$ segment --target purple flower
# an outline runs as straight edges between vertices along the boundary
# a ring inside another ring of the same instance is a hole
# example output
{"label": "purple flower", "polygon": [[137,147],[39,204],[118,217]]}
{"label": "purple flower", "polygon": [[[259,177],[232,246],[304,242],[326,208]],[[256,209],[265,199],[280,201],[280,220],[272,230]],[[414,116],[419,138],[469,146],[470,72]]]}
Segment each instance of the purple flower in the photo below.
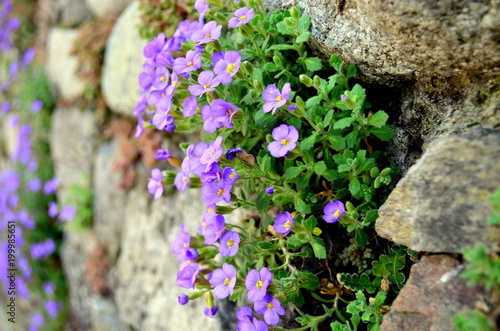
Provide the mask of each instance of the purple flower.
{"label": "purple flower", "polygon": [[211,307],[206,307],[204,311],[204,314],[209,317],[212,318],[215,316],[218,310],[218,308],[217,307],[209,308]]}
{"label": "purple flower", "polygon": [[285,312],[279,300],[275,298],[273,298],[271,293],[267,293],[262,300],[258,301],[254,303],[254,310],[258,313],[264,316],[265,322],[270,325],[274,325],[278,324],[280,319],[279,315],[284,315]]}
{"label": "purple flower", "polygon": [[249,9],[248,7],[244,7],[235,11],[234,15],[236,16],[228,20],[228,27],[233,28],[235,28],[245,24],[249,22],[253,19],[254,15],[254,13],[253,9]]}
{"label": "purple flower", "polygon": [[55,244],[51,238],[47,238],[44,242],[40,242],[32,244],[30,249],[31,257],[36,260],[40,260],[45,258],[49,255],[53,253],[56,249]]}
{"label": "purple flower", "polygon": [[195,50],[191,50],[186,53],[186,57],[180,57],[175,59],[173,67],[174,71],[178,74],[187,73],[192,71],[196,71],[198,69],[202,67],[201,54]]}
{"label": "purple flower", "polygon": [[75,208],[71,205],[66,205],[68,206],[63,207],[60,212],[59,214],[59,218],[64,221],[66,221],[68,222],[73,220],[77,213]]}
{"label": "purple flower", "polygon": [[199,142],[195,145],[193,145],[193,148],[188,147],[187,151],[186,151],[188,159],[189,170],[194,174],[200,176],[201,176],[202,172],[206,170],[206,164],[201,163],[200,159],[203,154],[208,147],[208,145],[204,142]]}
{"label": "purple flower", "polygon": [[33,192],[37,192],[41,189],[42,185],[42,183],[40,179],[38,178],[32,178],[27,184],[27,189]]}
{"label": "purple flower", "polygon": [[218,62],[224,58],[224,52],[220,51],[215,53],[214,53],[211,58],[212,64],[209,65],[214,67]]}
{"label": "purple flower", "polygon": [[230,167],[227,167],[223,170],[222,175],[222,179],[226,184],[233,185],[239,178],[239,176],[235,169],[234,169]]}
{"label": "purple flower", "polygon": [[289,151],[293,150],[296,146],[296,142],[298,141],[298,133],[297,129],[293,126],[288,126],[285,123],[273,129],[272,136],[276,141],[269,143],[267,148],[273,157],[283,157],[287,155]]}
{"label": "purple flower", "polygon": [[216,21],[211,21],[207,23],[201,28],[202,29],[196,31],[193,33],[191,38],[195,43],[200,44],[204,44],[218,39],[221,33],[222,25],[217,25]]}
{"label": "purple flower", "polygon": [[53,194],[57,190],[59,183],[59,179],[56,177],[54,177],[54,178],[46,182],[43,190],[45,195],[49,195]]}
{"label": "purple flower", "polygon": [[215,141],[212,141],[207,148],[203,153],[200,158],[200,162],[206,166],[204,171],[208,171],[213,163],[217,163],[219,159],[222,155],[223,153],[223,149],[221,146],[222,140],[222,136],[218,136]]}
{"label": "purple flower", "polygon": [[218,79],[224,84],[228,84],[232,81],[232,77],[238,72],[240,66],[241,58],[239,52],[235,51],[227,51],[222,59],[221,59],[215,64],[214,71],[218,76]]}
{"label": "purple flower", "polygon": [[274,227],[275,232],[279,234],[286,234],[290,232],[293,227],[294,223],[294,221],[290,213],[286,211],[285,212],[284,214],[280,214],[275,218]]}
{"label": "purple flower", "polygon": [[217,99],[212,101],[212,105],[211,107],[207,105],[203,106],[201,110],[202,114],[202,118],[204,122],[204,130],[210,133],[214,133],[217,128],[224,126],[228,128],[232,128],[234,126],[231,122],[232,118],[237,111],[235,106],[228,103],[221,99]]}
{"label": "purple flower", "polygon": [[31,63],[34,57],[35,53],[35,52],[34,48],[30,48],[24,53],[22,61],[22,65],[24,69]]}
{"label": "purple flower", "polygon": [[172,156],[168,149],[157,149],[155,156],[156,159],[159,160],[164,160],[170,158]]}
{"label": "purple flower", "polygon": [[32,317],[32,326],[37,327],[39,327],[43,325],[45,321],[43,316],[41,313],[37,312],[35,312]]}
{"label": "purple flower", "polygon": [[51,282],[45,282],[43,286],[44,292],[48,295],[53,295],[55,291],[55,285]]}
{"label": "purple flower", "polygon": [[10,112],[11,108],[11,104],[10,102],[6,102],[2,104],[2,109],[3,113],[7,114],[8,113]]}
{"label": "purple flower", "polygon": [[233,231],[228,231],[224,233],[220,239],[220,242],[219,251],[222,256],[235,256],[238,250],[240,241],[240,237],[238,233]]}
{"label": "purple flower", "polygon": [[204,14],[209,8],[210,7],[209,3],[208,3],[204,0],[196,0],[194,7],[200,14]]}
{"label": "purple flower", "polygon": [[266,193],[271,195],[272,194],[274,193],[274,187],[267,187],[265,190]]}
{"label": "purple flower", "polygon": [[195,263],[191,263],[186,266],[178,272],[176,282],[178,286],[187,289],[194,288],[197,276],[200,272],[199,265]]}
{"label": "purple flower", "polygon": [[233,294],[235,283],[236,285],[236,276],[237,272],[235,267],[232,265],[227,263],[223,263],[222,269],[217,269],[213,271],[210,280],[210,284],[215,287],[213,293],[218,299],[223,299]]}
{"label": "purple flower", "polygon": [[269,329],[267,324],[266,323],[255,318],[251,318],[251,320],[249,321],[239,321],[237,325],[236,331],[268,331]]}
{"label": "purple flower", "polygon": [[229,149],[226,153],[226,157],[228,160],[232,160],[235,159],[238,153],[242,153],[244,151],[240,148],[232,148],[234,149]]}
{"label": "purple flower", "polygon": [[285,83],[283,87],[281,94],[279,89],[273,84],[267,86],[262,95],[263,99],[266,101],[263,107],[263,112],[267,113],[271,111],[273,115],[276,110],[286,104],[286,103],[290,98],[290,91],[291,93],[290,83]]}
{"label": "purple flower", "polygon": [[341,201],[337,200],[336,201],[327,203],[324,208],[323,211],[324,212],[323,219],[328,223],[332,223],[336,222],[343,216],[345,212],[345,207],[344,205]]}
{"label": "purple flower", "polygon": [[49,202],[48,210],[48,214],[49,216],[54,218],[57,217],[58,213],[58,206],[56,202]]}
{"label": "purple flower", "polygon": [[154,199],[158,199],[163,194],[163,190],[162,181],[163,177],[162,173],[160,169],[154,168],[156,169],[152,169],[151,176],[147,185],[148,190],[150,194],[154,195]]}
{"label": "purple flower", "polygon": [[50,317],[52,318],[56,318],[58,314],[58,313],[62,308],[63,307],[61,303],[57,301],[49,300],[45,302],[45,309]]}
{"label": "purple flower", "polygon": [[183,108],[183,116],[186,118],[193,116],[195,114],[198,107],[197,99],[193,96],[191,96],[191,97],[185,100]]}
{"label": "purple flower", "polygon": [[199,234],[204,235],[205,235],[205,231],[207,227],[215,221],[215,219],[216,215],[215,210],[216,207],[215,204],[211,205],[206,206],[206,209],[203,216],[202,221],[199,227]]}
{"label": "purple flower", "polygon": [[214,72],[213,72],[209,70],[204,70],[206,71],[202,71],[198,77],[198,81],[199,85],[192,85],[188,86],[188,89],[193,96],[200,96],[207,92],[214,91],[216,86],[217,86],[221,83],[218,79],[214,78]]}
{"label": "purple flower", "polygon": [[223,216],[224,215],[216,215],[213,221],[213,222],[208,225],[207,226],[204,232],[205,241],[203,242],[207,245],[211,245],[215,243],[220,237],[225,230],[225,220]]}
{"label": "purple flower", "polygon": [[189,299],[187,294],[180,294],[178,297],[178,303],[182,305],[184,305],[188,303]]}
{"label": "purple flower", "polygon": [[245,286],[248,291],[248,299],[250,302],[254,302],[262,300],[266,294],[268,285],[272,282],[272,275],[268,268],[264,267],[259,272],[255,269],[251,270],[246,277],[245,282]]}
{"label": "purple flower", "polygon": [[185,189],[190,186],[190,179],[188,175],[181,171],[176,176],[174,182],[174,184],[179,191],[183,193],[184,193]]}
{"label": "purple flower", "polygon": [[207,204],[216,204],[223,200],[229,203],[231,200],[231,195],[230,190],[231,192],[232,185],[226,183],[222,181],[214,181],[212,182],[203,184],[201,190],[202,200]]}
{"label": "purple flower", "polygon": [[178,256],[183,255],[185,251],[189,249],[191,237],[189,233],[185,231],[185,225],[181,224],[179,233],[174,239],[172,242],[171,247],[172,252]]}
{"label": "purple flower", "polygon": [[180,262],[182,262],[180,268],[181,269],[183,269],[187,264],[194,263],[195,261],[199,256],[197,249],[193,248],[188,248],[190,249],[185,250],[178,255],[177,257]]}
{"label": "purple flower", "polygon": [[32,113],[36,113],[41,110],[41,109],[43,106],[43,102],[40,100],[35,100],[31,105],[31,109]]}
{"label": "purple flower", "polygon": [[160,66],[155,69],[155,71],[152,86],[160,90],[162,90],[166,88],[168,84],[169,80],[170,74],[169,70],[165,67],[164,66]]}

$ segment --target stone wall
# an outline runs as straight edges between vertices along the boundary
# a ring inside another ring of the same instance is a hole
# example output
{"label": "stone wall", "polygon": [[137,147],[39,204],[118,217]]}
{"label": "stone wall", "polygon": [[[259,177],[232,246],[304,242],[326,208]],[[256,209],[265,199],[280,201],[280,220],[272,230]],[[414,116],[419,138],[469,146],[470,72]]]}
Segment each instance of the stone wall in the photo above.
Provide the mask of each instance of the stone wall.
{"label": "stone wall", "polygon": [[[478,242],[486,242],[492,251],[498,243],[499,233],[484,224],[488,215],[487,196],[500,185],[500,76],[500,32],[498,3],[461,0],[434,1],[302,0],[269,0],[268,8],[300,6],[312,17],[312,33],[309,41],[317,53],[325,59],[334,53],[359,66],[358,79],[368,86],[368,100],[390,113],[397,136],[390,144],[391,160],[399,166],[404,176],[381,210],[377,226],[378,234],[398,244],[403,244],[425,255],[412,269],[408,282],[382,325],[384,330],[453,330],[453,315],[472,308],[487,295],[479,288],[467,288],[457,275],[463,266],[458,254]],[[76,31],[62,20],[49,29],[46,45],[47,71],[60,102],[53,115],[52,151],[62,188],[59,198],[64,199],[64,189],[84,172],[91,180],[83,183],[95,191],[93,229],[76,233],[66,233],[62,253],[64,268],[69,281],[71,307],[80,330],[229,330],[231,322],[222,318],[209,319],[204,316],[202,301],[178,306],[177,295],[181,293],[175,284],[178,263],[168,247],[184,222],[188,231],[195,231],[202,212],[193,201],[201,201],[196,192],[190,190],[184,195],[174,192],[154,202],[145,187],[150,170],[139,161],[132,164],[139,175],[135,185],[126,189],[118,188],[124,174],[116,170],[116,163],[130,147],[118,138],[108,138],[97,117],[93,104],[82,107],[75,100],[84,93],[85,86],[74,74],[75,57],[68,51]],[[111,118],[129,122],[139,92],[136,79],[142,65],[142,49],[146,42],[140,39],[135,29],[138,13],[137,2],[88,0],[85,10],[99,17],[121,13],[107,43],[102,79],[102,90]],[[62,1],[53,1],[55,9],[72,18],[70,2],[64,7]],[[162,142],[164,148],[175,148],[176,143],[167,139]],[[80,16],[71,20],[73,27],[87,19]]]}

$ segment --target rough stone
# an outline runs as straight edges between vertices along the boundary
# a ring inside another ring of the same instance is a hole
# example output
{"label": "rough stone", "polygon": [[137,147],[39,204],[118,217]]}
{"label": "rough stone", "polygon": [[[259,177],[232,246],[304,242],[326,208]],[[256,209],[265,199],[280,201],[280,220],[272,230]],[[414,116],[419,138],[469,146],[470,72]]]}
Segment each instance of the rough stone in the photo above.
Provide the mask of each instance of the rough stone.
{"label": "rough stone", "polygon": [[58,0],[53,3],[56,7],[58,14],[58,23],[63,26],[76,26],[87,20],[91,18],[92,13],[87,5],[85,1],[77,0]]}
{"label": "rough stone", "polygon": [[70,307],[80,328],[85,330],[91,327],[91,303],[92,291],[85,279],[85,266],[89,256],[94,248],[98,243],[96,236],[91,230],[82,230],[77,233],[67,232],[66,231],[61,249],[61,257],[66,278],[69,290],[69,299]]}
{"label": "rough stone", "polygon": [[100,296],[95,295],[90,298],[90,302],[92,322],[92,326],[95,331],[122,331],[126,330],[119,320],[118,315],[116,304],[110,299],[106,299]]}
{"label": "rough stone", "polygon": [[132,112],[138,100],[140,92],[137,78],[142,70],[142,65],[144,61],[143,54],[143,49],[147,42],[140,37],[136,28],[139,22],[139,17],[138,2],[134,0],[121,15],[117,21],[109,38],[106,47],[102,77],[101,81],[103,94],[107,104],[113,111],[126,115],[132,116]]}
{"label": "rough stone", "polygon": [[73,43],[77,34],[75,29],[52,28],[49,32],[47,44],[47,57],[46,70],[50,81],[57,94],[63,99],[74,99],[82,95],[85,87],[84,82],[76,76],[77,61],[75,56],[70,54],[73,47]]}
{"label": "rough stone", "polygon": [[93,227],[99,240],[106,248],[111,258],[115,257],[118,253],[123,225],[125,218],[125,208],[127,201],[126,199],[127,195],[125,190],[117,188],[121,178],[121,173],[113,169],[113,162],[119,158],[118,141],[115,139],[110,142],[102,144],[97,150],[95,159],[93,183],[94,183],[94,204],[93,208],[94,214]]}
{"label": "rough stone", "polygon": [[90,189],[90,178],[92,171],[92,167],[94,147],[96,136],[96,127],[94,115],[90,110],[83,111],[77,108],[57,108],[52,115],[52,127],[50,140],[51,146],[51,152],[54,162],[56,175],[59,179],[60,183],[59,189],[57,193],[59,202],[64,204],[67,197],[68,189],[71,183],[78,183]]}
{"label": "rough stone", "polygon": [[178,235],[181,223],[186,224],[186,231],[195,235],[204,210],[198,190],[187,190],[184,195],[177,193],[151,202],[151,197],[143,190],[132,190],[126,208],[126,218],[124,222],[123,244],[116,268],[115,300],[118,306],[120,317],[126,325],[136,330],[225,330],[234,329],[234,324],[230,326],[230,321],[224,320],[207,318],[203,313],[205,306],[203,298],[189,302],[186,306],[182,306],[177,303],[177,295],[187,292],[176,285],[176,277],[179,263],[170,249],[171,242]]}
{"label": "rough stone", "polygon": [[492,212],[489,200],[490,196],[500,185],[500,134],[492,129],[476,128],[466,133],[458,135],[450,135],[434,141],[421,158],[408,172],[391,193],[385,203],[379,210],[379,217],[376,223],[376,230],[379,235],[399,244],[405,245],[416,251],[435,252],[461,253],[465,247],[473,247],[478,243],[483,242],[492,250],[499,240],[500,236],[498,229],[487,225],[486,221]]}
{"label": "rough stone", "polygon": [[454,316],[458,314],[463,314],[488,299],[484,289],[478,286],[466,286],[467,280],[460,277],[463,267],[457,259],[444,255],[434,255],[432,256],[424,256],[419,262],[412,266],[409,279],[393,303],[391,311],[384,316],[381,326],[381,330],[388,331],[404,330],[455,331]]}
{"label": "rough stone", "polygon": [[115,17],[119,15],[133,0],[86,0],[87,6],[91,9],[95,16],[100,17]]}

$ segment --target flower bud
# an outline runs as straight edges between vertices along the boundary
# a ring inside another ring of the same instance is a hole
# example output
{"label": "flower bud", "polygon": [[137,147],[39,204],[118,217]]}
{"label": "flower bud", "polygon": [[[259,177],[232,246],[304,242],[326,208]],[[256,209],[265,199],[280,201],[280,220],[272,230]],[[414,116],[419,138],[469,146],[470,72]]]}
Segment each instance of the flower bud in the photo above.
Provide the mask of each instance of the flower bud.
{"label": "flower bud", "polygon": [[378,167],[375,167],[371,169],[370,172],[370,177],[372,178],[376,178],[380,173]]}
{"label": "flower bud", "polygon": [[228,206],[216,206],[216,214],[223,214],[221,215],[229,214],[235,209]]}
{"label": "flower bud", "polygon": [[392,170],[391,168],[386,168],[382,170],[380,174],[380,176],[386,176],[390,175],[390,174]]}
{"label": "flower bud", "polygon": [[306,75],[302,74],[298,76],[300,81],[301,82],[308,87],[311,87],[313,83],[313,80],[309,77]]}
{"label": "flower bud", "polygon": [[316,75],[313,80],[313,84],[315,88],[319,88],[321,84],[321,80],[319,76]]}
{"label": "flower bud", "polygon": [[355,211],[355,209],[354,205],[350,202],[349,201],[345,203],[346,208],[349,213],[351,213]]}
{"label": "flower bud", "polygon": [[316,236],[320,236],[322,232],[322,230],[320,228],[316,227],[315,227],[312,232],[313,235]]}
{"label": "flower bud", "polygon": [[250,62],[246,61],[244,61],[243,64],[243,68],[245,72],[251,75],[253,74],[253,66]]}
{"label": "flower bud", "polygon": [[294,7],[290,9],[290,13],[293,18],[298,21],[300,18],[301,13],[300,12],[298,8],[296,7]]}
{"label": "flower bud", "polygon": [[214,299],[213,295],[211,291],[207,291],[205,295],[205,300],[207,307],[212,308],[214,308]]}
{"label": "flower bud", "polygon": [[263,87],[259,81],[255,79],[253,80],[253,84],[256,90],[260,92],[263,92],[264,91]]}
{"label": "flower bud", "polygon": [[188,295],[184,294],[180,294],[178,297],[178,303],[182,305],[184,305],[188,303],[189,299]]}

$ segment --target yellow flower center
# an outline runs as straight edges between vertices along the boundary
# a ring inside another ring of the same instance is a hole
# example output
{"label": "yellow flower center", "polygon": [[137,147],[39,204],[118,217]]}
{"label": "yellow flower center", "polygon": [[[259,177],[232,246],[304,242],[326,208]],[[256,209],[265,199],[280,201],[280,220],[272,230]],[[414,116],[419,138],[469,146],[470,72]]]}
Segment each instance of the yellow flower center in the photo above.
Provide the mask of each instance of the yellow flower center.
{"label": "yellow flower center", "polygon": [[242,21],[246,20],[246,16],[245,15],[241,15],[243,16],[240,16],[239,20]]}
{"label": "yellow flower center", "polygon": [[337,218],[339,217],[341,212],[338,210],[334,212],[334,217]]}
{"label": "yellow flower center", "polygon": [[160,80],[163,82],[165,82],[167,79],[165,75],[164,75],[160,77]]}
{"label": "yellow flower center", "polygon": [[269,302],[266,306],[268,309],[273,310],[274,308],[272,302]]}
{"label": "yellow flower center", "polygon": [[284,224],[284,228],[288,230],[289,229],[291,224],[290,221],[288,221]]}
{"label": "yellow flower center", "polygon": [[210,39],[211,38],[211,34],[209,33],[205,35],[205,39]]}
{"label": "yellow flower center", "polygon": [[226,278],[224,281],[224,285],[227,285],[225,286],[229,285],[229,284],[231,280],[230,278]]}
{"label": "yellow flower center", "polygon": [[182,180],[185,184],[187,182],[187,178],[185,177],[183,177]]}
{"label": "yellow flower center", "polygon": [[227,244],[228,247],[232,247],[233,246],[235,242],[233,240],[229,240]]}
{"label": "yellow flower center", "polygon": [[226,115],[229,116],[231,116],[234,112],[234,111],[230,109],[226,111]]}
{"label": "yellow flower center", "polygon": [[222,196],[224,192],[224,189],[220,188],[222,189],[217,190],[216,193],[217,195]]}
{"label": "yellow flower center", "polygon": [[278,97],[277,95],[275,102],[278,102],[282,100],[282,98],[280,94]]}
{"label": "yellow flower center", "polygon": [[213,207],[209,207],[211,208],[208,208],[207,212],[209,213],[213,213],[214,212],[214,208]]}
{"label": "yellow flower center", "polygon": [[202,86],[204,87],[202,88],[207,89],[211,87],[209,84],[206,84]]}
{"label": "yellow flower center", "polygon": [[234,69],[235,69],[235,65],[232,63],[231,63],[227,65],[226,70],[227,72],[232,73],[233,73]]}
{"label": "yellow flower center", "polygon": [[257,289],[261,289],[263,285],[263,281],[260,280],[256,282],[256,285]]}
{"label": "yellow flower center", "polygon": [[233,172],[229,175],[230,180],[231,179],[235,179],[234,178],[236,174]]}
{"label": "yellow flower center", "polygon": [[207,227],[207,223],[206,222],[202,222],[202,225],[203,227]]}
{"label": "yellow flower center", "polygon": [[193,67],[193,62],[191,61],[189,62],[188,62],[187,66],[189,67]]}
{"label": "yellow flower center", "polygon": [[177,82],[178,81],[172,81],[172,85],[175,86],[176,86]]}
{"label": "yellow flower center", "polygon": [[281,142],[282,145],[286,145],[286,144],[290,143],[289,140],[285,139],[282,139]]}

